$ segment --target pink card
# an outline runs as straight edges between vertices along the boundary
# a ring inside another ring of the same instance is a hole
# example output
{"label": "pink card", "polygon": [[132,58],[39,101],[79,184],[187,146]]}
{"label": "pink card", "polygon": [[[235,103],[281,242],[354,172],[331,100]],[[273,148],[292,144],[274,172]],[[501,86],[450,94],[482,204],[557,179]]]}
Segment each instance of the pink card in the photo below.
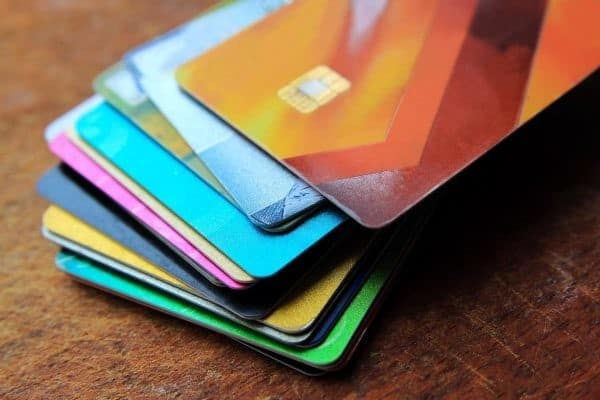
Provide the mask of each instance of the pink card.
{"label": "pink card", "polygon": [[108,173],[70,141],[64,132],[52,138],[48,138],[50,150],[63,161],[135,217],[203,269],[204,274],[208,274],[231,289],[243,289],[248,286],[234,280],[200,251],[191,244],[140,200],[130,192]]}

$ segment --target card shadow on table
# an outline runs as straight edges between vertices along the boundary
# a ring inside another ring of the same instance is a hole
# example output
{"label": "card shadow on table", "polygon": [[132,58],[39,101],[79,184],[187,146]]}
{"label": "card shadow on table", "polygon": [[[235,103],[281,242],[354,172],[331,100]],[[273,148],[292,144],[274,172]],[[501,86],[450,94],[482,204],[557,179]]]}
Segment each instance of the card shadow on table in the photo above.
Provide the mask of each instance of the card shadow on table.
{"label": "card shadow on table", "polygon": [[[594,215],[571,217],[592,209],[597,202],[600,188],[600,126],[597,113],[600,102],[600,69],[591,76],[528,123],[441,189],[437,208],[399,278],[390,293],[358,353],[349,367],[334,375],[329,375],[329,379],[343,379],[356,372],[369,351],[377,351],[369,343],[387,341],[386,335],[403,319],[427,322],[427,316],[435,308],[461,307],[464,311],[476,306],[479,296],[488,296],[478,290],[500,274],[514,274],[513,284],[527,285],[527,262],[540,263],[552,244],[543,240],[548,231],[580,232],[588,238],[595,233],[590,228]],[[567,240],[555,245],[566,248],[574,243]],[[452,335],[452,329],[444,333]]]}

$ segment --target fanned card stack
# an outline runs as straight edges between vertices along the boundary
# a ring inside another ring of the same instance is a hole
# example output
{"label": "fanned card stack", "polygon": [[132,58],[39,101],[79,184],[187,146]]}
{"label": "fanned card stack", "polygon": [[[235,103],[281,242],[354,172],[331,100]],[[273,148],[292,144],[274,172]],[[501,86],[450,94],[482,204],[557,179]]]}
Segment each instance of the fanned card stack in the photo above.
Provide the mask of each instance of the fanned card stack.
{"label": "fanned card stack", "polygon": [[594,0],[494,0],[236,0],[220,3],[189,22],[126,53],[121,61],[99,75],[93,84],[97,94],[49,125],[45,134],[49,148],[62,162],[42,176],[37,191],[52,203],[43,216],[43,235],[62,247],[56,257],[56,266],[77,280],[223,334],[306,374],[318,374],[343,367],[351,356],[425,222],[430,207],[421,200],[595,70],[600,62],[600,3]]}

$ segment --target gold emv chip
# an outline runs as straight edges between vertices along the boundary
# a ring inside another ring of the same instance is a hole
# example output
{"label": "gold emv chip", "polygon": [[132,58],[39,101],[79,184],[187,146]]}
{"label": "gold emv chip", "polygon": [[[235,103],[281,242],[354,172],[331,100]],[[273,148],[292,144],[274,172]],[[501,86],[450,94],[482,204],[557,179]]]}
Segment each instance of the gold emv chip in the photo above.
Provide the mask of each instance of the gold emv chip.
{"label": "gold emv chip", "polygon": [[310,113],[322,106],[330,102],[340,94],[348,90],[352,84],[349,81],[327,66],[321,65],[312,69],[278,91],[278,96],[297,110],[302,113]]}

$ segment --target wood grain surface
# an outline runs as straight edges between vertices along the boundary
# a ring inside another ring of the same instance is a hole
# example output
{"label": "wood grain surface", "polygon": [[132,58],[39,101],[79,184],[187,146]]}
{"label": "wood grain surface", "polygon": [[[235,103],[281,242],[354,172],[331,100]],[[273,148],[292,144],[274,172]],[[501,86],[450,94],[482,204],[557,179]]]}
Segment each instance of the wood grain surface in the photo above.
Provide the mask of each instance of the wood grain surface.
{"label": "wood grain surface", "polygon": [[346,370],[321,378],[306,378],[214,333],[73,282],[53,267],[54,246],[42,240],[39,230],[45,202],[35,195],[35,182],[42,172],[56,162],[46,149],[42,136],[45,125],[92,93],[91,82],[95,75],[118,59],[126,50],[188,19],[208,5],[206,1],[160,0],[1,0],[0,5],[0,209],[0,398],[254,398],[258,399],[317,398],[588,398],[600,398],[600,216],[600,141],[597,115],[600,89],[598,73],[445,188],[440,206],[406,272],[399,280],[352,363]]}

